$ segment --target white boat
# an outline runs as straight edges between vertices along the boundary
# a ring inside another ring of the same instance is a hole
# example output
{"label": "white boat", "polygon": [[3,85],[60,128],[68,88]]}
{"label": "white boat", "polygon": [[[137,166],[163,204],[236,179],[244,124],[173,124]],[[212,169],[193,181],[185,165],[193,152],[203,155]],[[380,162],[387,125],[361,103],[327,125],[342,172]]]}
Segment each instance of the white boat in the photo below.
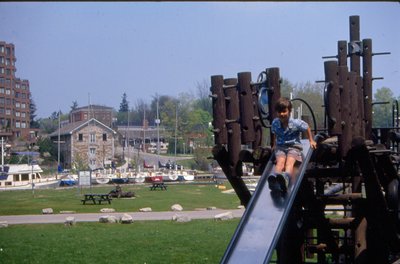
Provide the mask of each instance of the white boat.
{"label": "white boat", "polygon": [[50,178],[42,179],[41,173],[43,172],[39,165],[17,164],[10,164],[6,165],[0,165],[0,189],[24,189],[37,188],[53,184],[58,182],[58,180],[54,178]]}
{"label": "white boat", "polygon": [[163,180],[166,181],[176,181],[178,178],[178,173],[177,175],[176,171],[167,171],[169,172],[164,172],[162,176],[163,176]]}
{"label": "white boat", "polygon": [[106,171],[102,171],[104,172],[100,172],[92,173],[92,175],[91,180],[92,184],[106,184],[110,182],[111,178],[115,177],[116,176],[106,173]]}
{"label": "white boat", "polygon": [[194,179],[194,174],[184,174],[183,176],[186,181],[193,181]]}
{"label": "white boat", "polygon": [[148,172],[139,172],[137,173],[131,176],[133,177],[128,179],[133,179],[133,182],[138,183],[144,183],[147,177],[149,177],[149,176]]}
{"label": "white boat", "polygon": [[97,184],[106,184],[110,182],[110,178],[106,176],[102,176],[100,177],[96,177],[95,180]]}
{"label": "white boat", "polygon": [[78,175],[74,174],[67,174],[65,175],[61,175],[60,178],[60,186],[73,186],[77,184],[79,182]]}
{"label": "white boat", "polygon": [[177,174],[178,172],[178,177],[183,177],[183,180],[188,181],[193,181],[194,179],[194,171],[178,171]]}

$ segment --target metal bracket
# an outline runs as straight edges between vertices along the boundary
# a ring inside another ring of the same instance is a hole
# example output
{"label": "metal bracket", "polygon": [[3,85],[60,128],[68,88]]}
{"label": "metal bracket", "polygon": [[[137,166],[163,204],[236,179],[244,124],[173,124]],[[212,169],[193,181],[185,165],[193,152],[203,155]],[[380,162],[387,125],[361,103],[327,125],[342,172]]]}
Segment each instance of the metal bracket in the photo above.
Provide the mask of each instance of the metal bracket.
{"label": "metal bracket", "polygon": [[361,41],[352,41],[348,43],[348,49],[349,55],[357,54],[358,55],[362,55],[363,52],[362,43]]}

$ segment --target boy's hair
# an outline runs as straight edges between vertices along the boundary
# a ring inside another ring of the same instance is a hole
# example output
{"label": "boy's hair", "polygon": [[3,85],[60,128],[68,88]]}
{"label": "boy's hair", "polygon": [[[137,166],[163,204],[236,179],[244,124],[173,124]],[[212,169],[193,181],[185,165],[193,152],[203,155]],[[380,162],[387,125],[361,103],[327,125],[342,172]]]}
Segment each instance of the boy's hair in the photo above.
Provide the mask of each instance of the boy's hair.
{"label": "boy's hair", "polygon": [[290,113],[292,109],[292,104],[290,100],[289,99],[285,97],[280,97],[282,98],[279,98],[275,106],[275,111],[279,112],[283,112],[287,108]]}

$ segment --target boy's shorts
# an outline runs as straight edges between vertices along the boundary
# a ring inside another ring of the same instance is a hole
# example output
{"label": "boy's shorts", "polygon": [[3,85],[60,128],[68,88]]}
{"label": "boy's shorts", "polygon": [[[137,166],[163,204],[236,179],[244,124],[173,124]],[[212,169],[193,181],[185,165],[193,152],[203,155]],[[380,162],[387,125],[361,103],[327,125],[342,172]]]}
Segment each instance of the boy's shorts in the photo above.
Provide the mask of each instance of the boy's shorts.
{"label": "boy's shorts", "polygon": [[302,162],[302,151],[300,148],[291,146],[277,146],[275,152],[275,156],[277,157],[279,156],[292,157],[296,160],[300,162]]}

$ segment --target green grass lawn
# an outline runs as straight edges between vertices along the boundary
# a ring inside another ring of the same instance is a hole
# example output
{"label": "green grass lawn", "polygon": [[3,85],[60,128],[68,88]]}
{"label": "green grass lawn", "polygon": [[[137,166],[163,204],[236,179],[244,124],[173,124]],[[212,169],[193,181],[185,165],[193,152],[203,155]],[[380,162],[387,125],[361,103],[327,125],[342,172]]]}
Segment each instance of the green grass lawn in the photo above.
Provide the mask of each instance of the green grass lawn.
{"label": "green grass lawn", "polygon": [[128,224],[78,223],[74,226],[68,227],[61,224],[15,225],[0,229],[0,263],[76,263],[148,263],[218,263],[222,257],[240,219],[234,219],[227,221],[203,220],[196,220],[186,223],[181,223],[169,221],[138,221]]}
{"label": "green grass lawn", "polygon": [[[185,211],[214,206],[221,209],[235,209],[240,203],[236,194],[224,194],[212,184],[170,184],[167,191],[155,190],[150,192],[148,183],[141,185],[121,185],[123,192],[131,191],[135,193],[136,198],[132,199],[120,199],[114,198],[111,204],[93,205],[92,204],[82,205],[83,193],[107,193],[113,189],[113,185],[100,186],[84,189],[74,188],[35,190],[34,196],[31,190],[15,191],[0,191],[0,215],[41,214],[43,208],[52,208],[55,214],[61,211],[74,211],[77,213],[90,213],[99,212],[100,208],[109,207],[113,208],[118,212],[135,212],[144,207],[151,207],[153,211],[171,211],[170,207],[174,204],[178,203],[182,205]],[[227,188],[232,188],[228,185]]]}
{"label": "green grass lawn", "polygon": [[[59,224],[10,225],[6,228],[0,229],[0,263],[133,263],[218,263],[223,255],[240,219],[235,219],[227,221],[217,221],[213,220],[196,220],[186,223],[179,223],[171,221],[135,221],[131,224],[76,223],[76,226],[69,227]],[[31,190],[21,191],[0,191],[0,215],[41,214],[43,208],[53,208],[55,214],[61,211],[73,211],[81,213],[99,212],[100,208],[109,207],[114,208],[118,212],[134,212],[144,207],[150,207],[155,211],[170,211],[171,205],[178,203],[182,205],[185,211],[213,206],[223,209],[235,209],[239,204],[239,200],[235,194],[223,194],[215,185],[205,184],[170,184],[167,191],[156,190],[150,192],[148,183],[143,185],[121,185],[123,191],[134,191],[136,199],[113,199],[111,205],[81,205],[82,193],[107,193],[115,187],[111,185],[95,187],[88,189],[73,188],[38,190],[33,195]]]}

